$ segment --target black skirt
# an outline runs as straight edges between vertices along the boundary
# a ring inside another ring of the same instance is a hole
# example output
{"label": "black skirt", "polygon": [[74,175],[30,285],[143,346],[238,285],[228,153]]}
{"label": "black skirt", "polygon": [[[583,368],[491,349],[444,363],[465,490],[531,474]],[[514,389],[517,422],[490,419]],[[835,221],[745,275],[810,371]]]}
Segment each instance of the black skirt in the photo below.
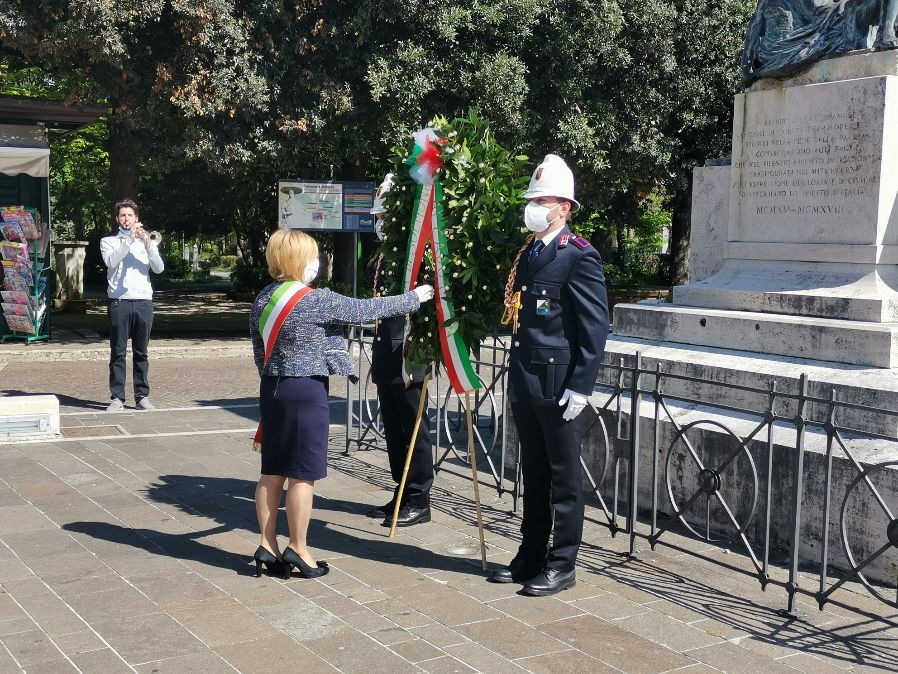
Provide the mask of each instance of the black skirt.
{"label": "black skirt", "polygon": [[304,480],[318,480],[327,476],[327,449],[329,429],[328,378],[323,376],[305,377],[284,377],[262,376],[260,387],[260,407],[263,432],[261,473],[265,475],[275,475]]}

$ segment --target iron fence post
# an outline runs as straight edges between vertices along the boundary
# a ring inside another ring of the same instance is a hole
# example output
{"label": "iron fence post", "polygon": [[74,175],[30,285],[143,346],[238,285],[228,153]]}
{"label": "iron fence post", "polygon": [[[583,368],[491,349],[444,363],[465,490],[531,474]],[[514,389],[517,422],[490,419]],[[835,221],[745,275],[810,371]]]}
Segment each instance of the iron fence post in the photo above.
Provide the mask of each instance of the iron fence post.
{"label": "iron fence post", "polygon": [[820,567],[818,602],[821,610],[823,610],[826,585],[828,573],[829,539],[829,527],[831,516],[831,501],[834,439],[836,431],[835,420],[837,394],[834,388],[831,393],[825,428],[827,434],[824,505]]}
{"label": "iron fence post", "polygon": [[769,386],[768,406],[765,415],[765,419],[767,423],[767,468],[765,498],[765,513],[762,574],[761,578],[762,588],[765,591],[770,578],[769,567],[770,540],[772,508],[773,464],[774,441],[773,437],[777,392],[776,381],[770,381]]}
{"label": "iron fence post", "polygon": [[803,469],[805,445],[806,421],[804,414],[807,400],[807,374],[800,375],[799,396],[796,415],[794,419],[796,427],[796,446],[795,473],[793,487],[793,526],[791,560],[789,572],[789,579],[786,587],[788,594],[788,614],[795,617],[799,615],[796,596],[798,589],[799,558],[801,539],[801,507],[803,492]]}
{"label": "iron fence post", "polygon": [[[347,396],[346,394],[347,412],[347,418],[345,440],[344,455],[350,455],[351,434],[353,427],[353,410],[352,383],[350,377],[346,376],[346,380]],[[354,340],[355,330],[354,326],[350,326],[348,338],[350,349],[352,349]],[[359,352],[358,371],[362,367],[361,352]]]}
{"label": "iron fence post", "polygon": [[662,396],[661,387],[662,374],[660,362],[656,366],[654,387],[652,395],[654,402],[652,457],[651,514],[651,534],[650,538],[652,550],[655,545],[655,536],[657,529],[658,495],[658,472],[659,450],[661,438],[660,413]]}
{"label": "iron fence post", "polygon": [[630,539],[629,552],[630,557],[637,557],[636,544],[636,523],[638,512],[638,479],[640,436],[640,406],[641,400],[640,387],[640,376],[642,367],[641,352],[635,352],[635,364],[632,375],[631,390],[631,413],[630,417],[631,431],[630,436],[631,448],[629,477],[630,481],[629,528]]}

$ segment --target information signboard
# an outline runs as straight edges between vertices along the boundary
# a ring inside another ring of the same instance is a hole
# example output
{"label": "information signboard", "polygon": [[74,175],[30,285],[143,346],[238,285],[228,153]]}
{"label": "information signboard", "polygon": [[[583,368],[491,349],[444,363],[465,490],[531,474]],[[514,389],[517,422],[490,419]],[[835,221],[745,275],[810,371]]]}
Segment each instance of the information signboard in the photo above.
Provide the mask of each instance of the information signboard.
{"label": "information signboard", "polygon": [[351,182],[304,180],[279,180],[278,185],[278,227],[305,230],[359,232],[374,232],[374,218],[369,211],[373,206],[374,184],[369,182]]}

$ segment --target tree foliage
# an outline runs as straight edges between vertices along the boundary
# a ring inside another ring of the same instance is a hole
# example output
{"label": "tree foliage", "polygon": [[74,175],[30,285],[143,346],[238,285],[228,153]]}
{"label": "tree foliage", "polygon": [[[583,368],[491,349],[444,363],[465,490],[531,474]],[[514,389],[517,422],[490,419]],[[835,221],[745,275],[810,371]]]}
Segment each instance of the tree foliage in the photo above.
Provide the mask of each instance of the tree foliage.
{"label": "tree foliage", "polygon": [[[599,233],[623,241],[638,221],[651,194],[662,194],[683,226],[692,167],[725,152],[729,143],[732,96],[738,85],[741,44],[754,3],[750,0],[582,0],[543,2],[536,0],[293,0],[96,0],[23,2],[0,0],[0,37],[5,63],[18,66],[23,88],[45,94],[48,86],[66,100],[107,104],[106,137],[95,139],[109,159],[110,199],[141,189],[149,211],[178,229],[231,227],[240,232],[249,256],[258,258],[275,218],[274,184],[278,177],[377,179],[389,165],[390,148],[435,115],[455,118],[474,106],[490,119],[497,140],[515,152],[538,159],[549,151],[563,155],[575,169],[584,222],[603,222],[614,231]],[[47,77],[28,80],[28,68],[36,68]]]}
{"label": "tree foliage", "polygon": [[[464,116],[451,120],[440,117],[433,119],[433,128],[445,142],[440,153],[444,163],[438,174],[443,195],[442,211],[446,237],[446,254],[443,271],[447,286],[446,295],[456,310],[455,329],[467,345],[475,345],[497,328],[504,309],[504,289],[510,268],[525,239],[520,213],[524,203],[522,196],[530,174],[527,157],[513,154],[497,142],[489,123],[473,109]],[[389,295],[402,292],[406,247],[416,200],[417,184],[412,180],[405,162],[411,150],[412,142],[393,147],[392,168],[395,183],[384,199],[388,212],[384,219],[384,240],[380,247],[384,289]],[[413,316],[408,353],[412,360],[424,363],[441,362],[435,303],[427,303]],[[432,246],[418,282],[434,284],[433,253]]]}

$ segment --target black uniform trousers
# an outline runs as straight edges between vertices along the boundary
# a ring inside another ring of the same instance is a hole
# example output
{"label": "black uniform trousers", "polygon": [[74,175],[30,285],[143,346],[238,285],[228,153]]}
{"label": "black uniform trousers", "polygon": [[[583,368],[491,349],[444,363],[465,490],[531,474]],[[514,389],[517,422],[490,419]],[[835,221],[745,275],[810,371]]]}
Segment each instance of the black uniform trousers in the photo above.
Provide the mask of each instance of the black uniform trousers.
{"label": "black uniform trousers", "polygon": [[[557,405],[534,405],[524,402],[510,402],[511,409],[519,435],[523,481],[523,514],[521,527],[522,544],[515,558],[530,568],[546,567],[566,571],[573,570],[582,537],[584,513],[584,499],[580,460],[582,432],[579,420],[563,421],[564,407]],[[550,548],[549,541],[554,519],[554,534]]]}
{"label": "black uniform trousers", "polygon": [[[393,503],[399,494],[399,487],[422,393],[425,368],[417,367],[413,373],[413,382],[407,388],[403,376],[402,344],[404,339],[405,316],[395,316],[384,319],[378,323],[372,347],[371,379],[376,384],[392,479],[397,483],[394,493]],[[434,479],[433,462],[429,420],[425,410],[415,444],[405,488],[399,504],[417,508],[428,507],[430,490]]]}
{"label": "black uniform trousers", "polygon": [[111,352],[109,368],[109,386],[112,397],[125,401],[126,363],[127,348],[129,337],[132,343],[133,363],[133,382],[135,401],[149,396],[148,370],[148,344],[153,321],[153,300],[144,300],[110,299],[108,307],[108,322]]}
{"label": "black uniform trousers", "polygon": [[[377,383],[377,390],[387,446],[388,456],[392,478],[397,484],[394,493],[394,504],[399,491],[399,487],[406,459],[409,442],[413,431],[423,387],[421,381],[412,382],[407,388],[401,376],[386,383]],[[429,507],[429,495],[434,477],[429,421],[426,408],[415,444],[404,493],[399,504],[417,508]]]}

